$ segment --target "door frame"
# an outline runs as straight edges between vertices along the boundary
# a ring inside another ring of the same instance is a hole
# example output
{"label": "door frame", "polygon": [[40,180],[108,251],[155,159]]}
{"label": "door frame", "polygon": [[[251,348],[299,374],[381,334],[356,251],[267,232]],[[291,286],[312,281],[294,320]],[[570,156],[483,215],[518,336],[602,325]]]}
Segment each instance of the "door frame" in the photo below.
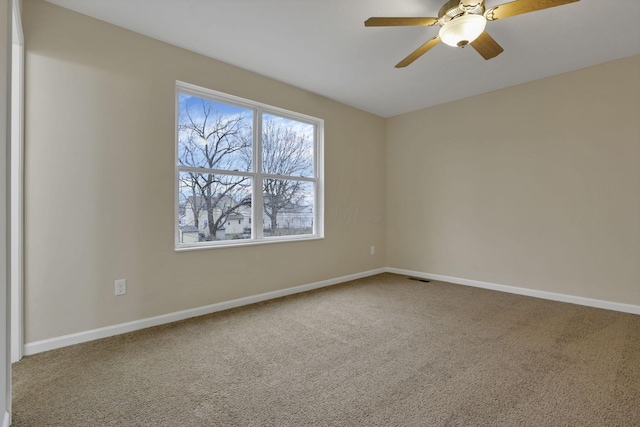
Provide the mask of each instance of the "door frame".
{"label": "door frame", "polygon": [[12,51],[11,90],[11,115],[10,204],[10,277],[11,299],[10,303],[11,317],[11,362],[17,362],[23,357],[24,341],[24,288],[23,284],[24,264],[24,132],[24,37],[21,18],[20,1],[12,0]]}

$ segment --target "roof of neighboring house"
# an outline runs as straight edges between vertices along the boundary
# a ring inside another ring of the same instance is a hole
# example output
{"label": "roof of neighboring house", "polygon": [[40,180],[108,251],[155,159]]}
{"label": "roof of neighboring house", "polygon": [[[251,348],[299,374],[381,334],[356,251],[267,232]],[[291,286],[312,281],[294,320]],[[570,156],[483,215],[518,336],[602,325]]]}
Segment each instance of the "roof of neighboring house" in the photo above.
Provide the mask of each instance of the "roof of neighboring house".
{"label": "roof of neighboring house", "polygon": [[[230,197],[225,195],[226,196],[213,196],[210,198],[214,201],[219,197],[219,199],[215,205],[217,207],[221,207],[226,205],[228,206],[232,206],[239,203]],[[190,206],[195,204],[196,208],[202,208],[205,204],[205,197],[197,195],[195,196],[188,196],[185,204],[185,208],[188,204]]]}
{"label": "roof of neighboring house", "polygon": [[197,227],[190,225],[186,225],[188,226],[181,226],[180,229],[183,233],[191,233],[195,232],[197,233],[199,231]]}
{"label": "roof of neighboring house", "polygon": [[306,205],[296,205],[290,204],[285,207],[281,209],[281,212],[286,213],[312,213],[312,206]]}

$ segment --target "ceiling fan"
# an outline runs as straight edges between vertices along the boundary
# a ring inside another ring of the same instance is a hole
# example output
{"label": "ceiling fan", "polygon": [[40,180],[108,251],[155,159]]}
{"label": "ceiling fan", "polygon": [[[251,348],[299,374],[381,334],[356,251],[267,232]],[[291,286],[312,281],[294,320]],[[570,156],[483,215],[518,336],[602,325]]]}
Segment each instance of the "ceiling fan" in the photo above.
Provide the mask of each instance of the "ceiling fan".
{"label": "ceiling fan", "polygon": [[395,66],[397,68],[406,67],[442,41],[451,46],[465,47],[468,43],[486,60],[493,58],[503,52],[503,48],[484,30],[487,22],[575,2],[580,0],[518,0],[485,9],[484,0],[449,0],[441,7],[437,18],[433,17],[373,17],[364,22],[366,27],[387,26],[440,26],[439,34],[425,43]]}

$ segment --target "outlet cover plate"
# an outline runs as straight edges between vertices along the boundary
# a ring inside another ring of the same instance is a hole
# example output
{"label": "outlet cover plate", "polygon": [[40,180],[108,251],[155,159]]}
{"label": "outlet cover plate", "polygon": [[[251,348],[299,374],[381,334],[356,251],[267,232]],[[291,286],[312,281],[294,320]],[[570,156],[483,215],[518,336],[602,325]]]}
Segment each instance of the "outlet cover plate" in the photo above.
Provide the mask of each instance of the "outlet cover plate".
{"label": "outlet cover plate", "polygon": [[126,294],[127,290],[127,284],[126,279],[119,279],[115,281],[115,295],[117,296]]}

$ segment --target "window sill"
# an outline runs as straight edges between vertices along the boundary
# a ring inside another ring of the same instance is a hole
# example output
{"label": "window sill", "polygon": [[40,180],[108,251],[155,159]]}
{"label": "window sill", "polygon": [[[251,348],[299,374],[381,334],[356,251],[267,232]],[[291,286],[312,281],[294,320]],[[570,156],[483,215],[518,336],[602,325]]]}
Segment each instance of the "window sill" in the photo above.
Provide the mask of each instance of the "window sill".
{"label": "window sill", "polygon": [[261,245],[281,243],[288,243],[318,240],[323,240],[325,236],[313,235],[301,237],[293,237],[289,236],[283,237],[272,237],[261,240],[242,240],[236,241],[232,240],[228,241],[220,241],[213,244],[209,243],[193,244],[181,244],[175,246],[175,252],[187,252],[199,250],[204,250],[226,248],[232,248]]}

